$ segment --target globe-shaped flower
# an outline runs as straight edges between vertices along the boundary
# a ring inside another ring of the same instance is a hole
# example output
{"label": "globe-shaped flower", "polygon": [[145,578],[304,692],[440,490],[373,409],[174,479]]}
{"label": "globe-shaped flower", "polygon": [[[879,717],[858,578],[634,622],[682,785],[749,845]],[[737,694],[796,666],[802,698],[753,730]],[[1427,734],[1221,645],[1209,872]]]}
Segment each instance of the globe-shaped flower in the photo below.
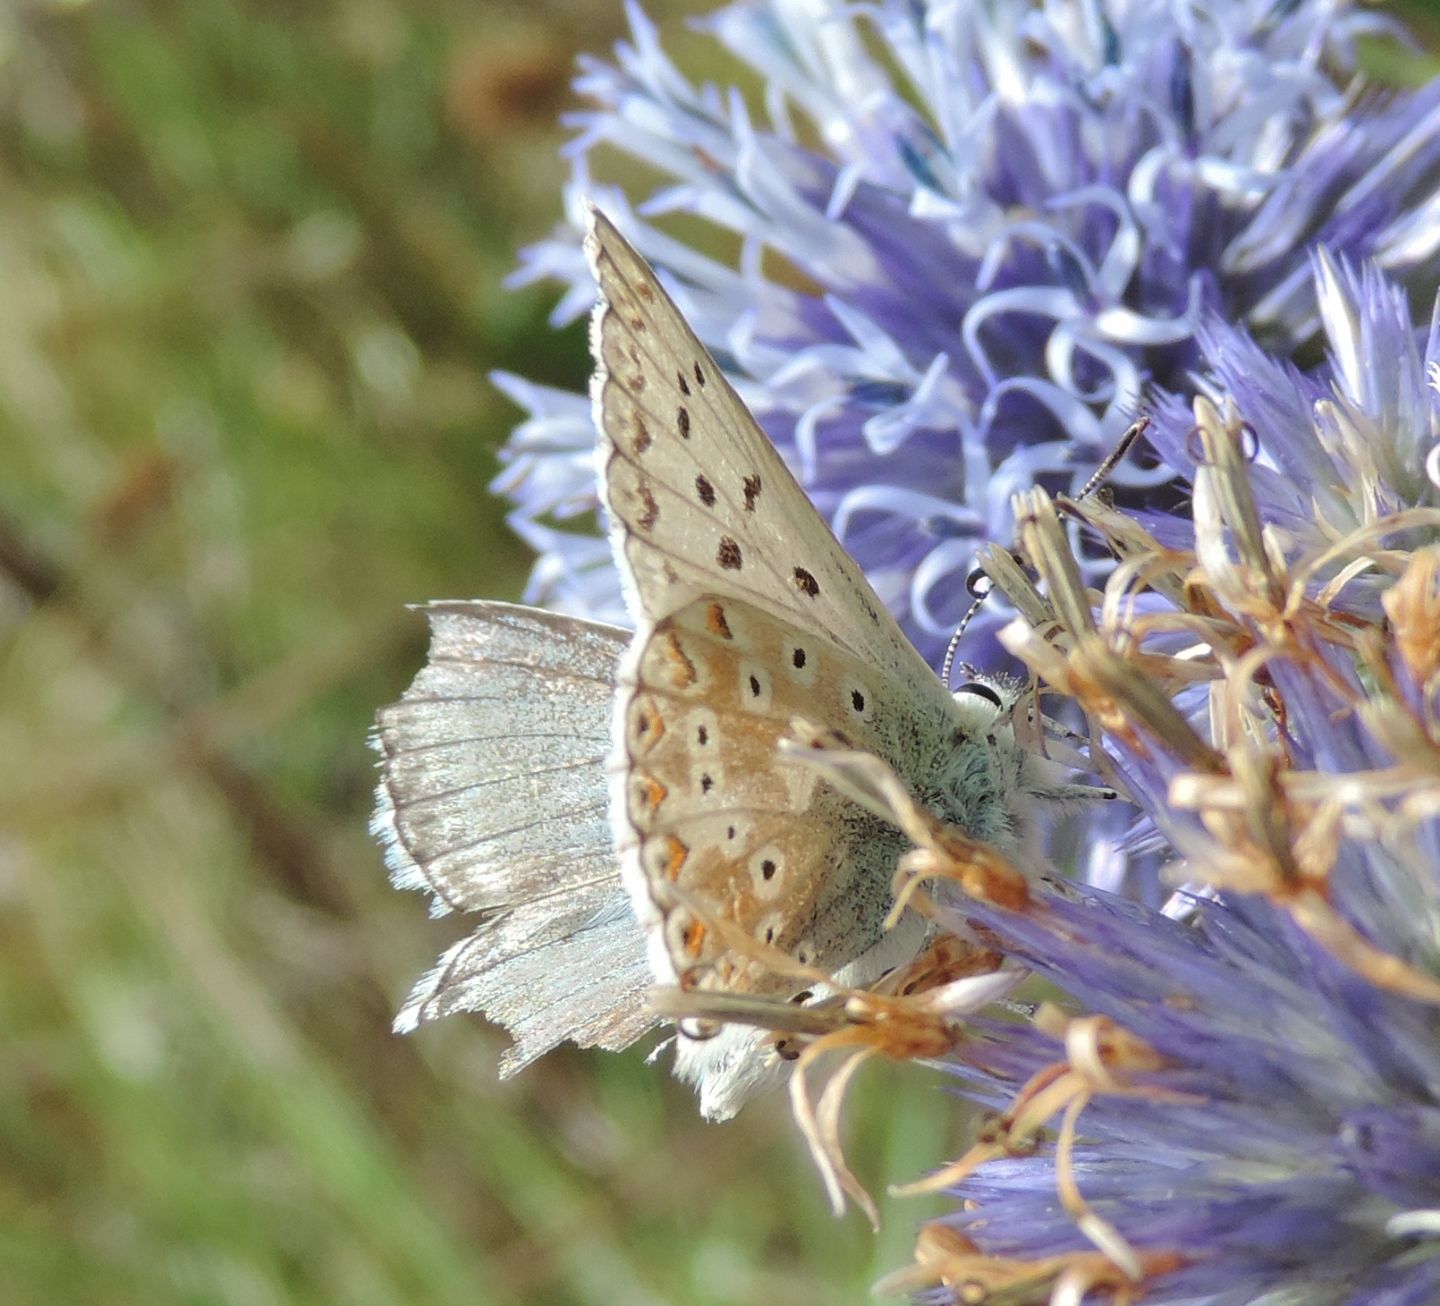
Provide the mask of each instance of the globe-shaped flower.
{"label": "globe-shaped flower", "polygon": [[[845,544],[925,653],[935,656],[970,600],[963,581],[982,542],[1011,538],[1010,495],[1035,480],[1060,490],[1090,475],[1151,384],[1179,387],[1200,357],[1196,335],[1212,317],[1241,324],[1282,360],[1311,338],[1319,322],[1305,252],[1314,244],[1406,274],[1434,267],[1440,238],[1440,87],[1380,94],[1357,75],[1353,43],[1384,20],[1347,4],[1230,0],[1183,6],[1163,0],[1028,3],[775,0],[726,7],[702,24],[765,85],[762,107],[732,89],[692,85],[668,59],[639,8],[612,62],[588,61],[577,84],[592,106],[577,114],[569,211],[577,231],[583,194],[610,210],[663,277]],[[595,616],[623,614],[607,548],[589,524],[595,501],[589,407],[583,398],[503,376],[497,381],[531,413],[511,438],[499,487],[517,502],[511,523],[540,553],[527,598]],[[527,252],[520,280],[551,276],[569,284],[556,319],[577,316],[594,297],[572,230]],[[601,146],[632,154],[663,178],[638,211],[596,180]],[[733,267],[683,242],[662,219],[695,214],[740,239]],[[1117,472],[1121,492],[1170,479],[1165,465]]]}
{"label": "globe-shaped flower", "polygon": [[965,927],[1066,995],[1024,1023],[985,1022],[959,1038],[954,1067],[970,1095],[996,1111],[972,1149],[933,1182],[956,1189],[965,1206],[921,1237],[916,1268],[895,1281],[948,1301],[1137,1301],[1214,1306],[1410,1306],[1440,1300],[1440,543],[1436,341],[1411,329],[1399,298],[1374,271],[1351,276],[1323,259],[1317,269],[1333,361],[1325,384],[1304,382],[1230,332],[1210,332],[1214,379],[1176,449],[1195,465],[1187,538],[1161,542],[1134,514],[1092,500],[1071,509],[1120,559],[1098,604],[1087,589],[1054,505],[1042,491],[1021,497],[1020,538],[1040,585],[994,554],[990,561],[1025,613],[1000,636],[1050,686],[1086,709],[1103,767],[1140,807],[1163,853],[1173,896],[1159,907],[1054,882],[1018,904],[964,902]]}

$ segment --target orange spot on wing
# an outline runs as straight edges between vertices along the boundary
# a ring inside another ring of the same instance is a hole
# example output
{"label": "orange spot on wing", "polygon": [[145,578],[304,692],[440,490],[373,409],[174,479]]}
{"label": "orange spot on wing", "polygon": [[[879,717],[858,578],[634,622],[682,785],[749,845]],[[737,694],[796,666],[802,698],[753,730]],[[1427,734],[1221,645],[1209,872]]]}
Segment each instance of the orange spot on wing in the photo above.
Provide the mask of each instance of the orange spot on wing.
{"label": "orange spot on wing", "polygon": [[689,848],[677,838],[670,836],[667,840],[667,863],[665,869],[666,878],[673,882],[677,880],[680,872],[689,854]]}
{"label": "orange spot on wing", "polygon": [[636,520],[640,530],[648,532],[654,528],[659,516],[659,506],[653,492],[647,484],[640,482],[637,491],[637,495],[641,502],[642,509]]}
{"label": "orange spot on wing", "polygon": [[655,812],[668,794],[666,786],[652,776],[646,776],[641,781],[641,787],[644,801],[651,813]]}
{"label": "orange spot on wing", "polygon": [[667,635],[666,652],[671,665],[672,683],[678,689],[688,688],[696,681],[696,671],[693,663],[683,650],[677,636],[672,632]]}
{"label": "orange spot on wing", "polygon": [[728,640],[734,638],[728,624],[723,606],[717,602],[712,602],[707,606],[706,617],[706,625],[708,630],[718,637]]}
{"label": "orange spot on wing", "polygon": [[707,930],[706,926],[697,920],[689,924],[682,930],[681,939],[683,948],[687,955],[698,958]]}
{"label": "orange spot on wing", "polygon": [[651,702],[635,708],[633,720],[634,731],[637,744],[647,750],[652,749],[658,744],[666,732],[666,728],[663,718]]}

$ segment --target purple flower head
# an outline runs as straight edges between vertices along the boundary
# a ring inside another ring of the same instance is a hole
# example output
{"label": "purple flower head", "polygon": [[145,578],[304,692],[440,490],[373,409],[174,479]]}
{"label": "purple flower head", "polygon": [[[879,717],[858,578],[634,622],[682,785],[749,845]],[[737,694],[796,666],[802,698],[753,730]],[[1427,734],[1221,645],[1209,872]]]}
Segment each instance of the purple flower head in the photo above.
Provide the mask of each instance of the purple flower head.
{"label": "purple flower head", "polygon": [[[964,903],[968,926],[1066,995],[1025,1024],[989,1022],[960,1044],[954,1067],[968,1093],[997,1112],[971,1151],[939,1175],[965,1205],[929,1231],[906,1283],[942,1289],[935,1301],[1109,1301],[1237,1306],[1256,1302],[1398,1306],[1440,1300],[1440,550],[1429,396],[1407,381],[1423,351],[1378,277],[1366,273],[1326,296],[1335,378],[1310,410],[1312,429],[1270,445],[1285,404],[1253,417],[1245,404],[1277,396],[1259,372],[1231,358],[1236,394],[1196,398],[1189,431],[1196,468],[1188,543],[1160,542],[1134,515],[1091,499],[1073,510],[1119,559],[1098,603],[1087,588],[1052,500],[1041,490],[1020,499],[1020,545],[1041,579],[1037,586],[1015,567],[995,569],[1022,612],[1001,637],[1043,680],[1086,710],[1104,768],[1142,811],[1164,852],[1171,899],[1157,906],[1055,882],[1020,906]],[[1301,461],[1322,471],[1320,449],[1341,469],[1390,464],[1365,487],[1353,482],[1302,530],[1272,471]],[[1364,419],[1372,435],[1365,448],[1336,440],[1336,430]],[[1252,457],[1257,438],[1274,466]],[[1387,385],[1362,394],[1365,376]],[[1336,336],[1336,313],[1354,329]]]}
{"label": "purple flower head", "polygon": [[[1243,324],[1283,358],[1314,334],[1320,319],[1305,254],[1312,243],[1407,274],[1435,266],[1440,238],[1440,87],[1380,95],[1361,87],[1351,44],[1384,20],[1342,3],[1215,0],[1197,7],[1150,0],[1032,3],[772,0],[723,8],[702,25],[764,84],[763,103],[749,104],[736,89],[692,85],[668,59],[639,7],[630,7],[631,41],[584,67],[577,86],[594,106],[576,115],[569,213],[577,229],[582,194],[607,208],[656,267],[844,543],[925,653],[937,654],[970,599],[963,582],[982,543],[1011,538],[1010,496],[1035,480],[1061,490],[1089,476],[1153,382],[1175,387],[1201,359],[1197,335],[1212,315]],[[527,598],[594,615],[620,617],[619,585],[587,522],[595,503],[588,410],[582,400],[510,379],[501,382],[532,413],[511,438],[499,487],[517,503],[512,523],[542,553]],[[576,317],[594,295],[573,232],[528,250],[519,280],[554,277],[568,284],[556,320]],[[601,146],[632,154],[663,177],[637,212],[591,176]],[[740,240],[733,267],[671,235],[669,215],[696,215]],[[1170,479],[1166,466],[1120,471],[1121,493]]]}
{"label": "purple flower head", "polygon": [[[1358,271],[1321,249],[1313,255],[1315,298],[1327,353],[1326,364],[1309,374],[1265,352],[1244,329],[1214,319],[1201,330],[1202,369],[1198,389],[1219,405],[1227,395],[1245,421],[1250,486],[1271,532],[1313,549],[1408,510],[1440,506],[1440,300],[1426,329],[1416,329],[1403,289],[1387,281],[1372,264]],[[1161,399],[1148,437],[1163,459],[1186,476],[1198,453],[1188,401],[1172,394]],[[1346,587],[1345,602],[1375,611],[1377,587],[1373,581]],[[1402,535],[1411,548],[1440,537],[1433,525],[1419,524]],[[1350,559],[1336,558],[1317,572],[1316,581],[1332,580]],[[1160,523],[1152,516],[1146,520],[1174,531],[1177,523]]]}
{"label": "purple flower head", "polygon": [[[1211,318],[1198,333],[1203,362],[1193,384],[1215,409],[1230,408],[1242,423],[1247,486],[1268,536],[1277,546],[1312,559],[1302,578],[1306,594],[1353,615],[1382,616],[1381,596],[1393,579],[1385,570],[1358,565],[1354,553],[1332,545],[1384,522],[1386,545],[1411,551],[1440,540],[1440,527],[1430,510],[1440,509],[1440,310],[1418,329],[1403,292],[1370,264],[1357,271],[1320,250],[1311,259],[1326,362],[1309,373],[1264,351],[1244,329]],[[1143,811],[1137,825],[1113,808],[1087,819],[1080,857],[1082,879],[1160,904],[1152,855],[1160,836]],[[1206,455],[1191,399],[1174,393],[1158,395],[1146,439],[1193,489]],[[1128,515],[1158,543],[1181,550],[1197,547],[1193,522],[1187,515],[1135,508]],[[1209,711],[1208,699],[1192,687],[1176,686],[1175,703],[1193,719]],[[1158,603],[1154,594],[1138,594],[1129,600],[1139,607]]]}

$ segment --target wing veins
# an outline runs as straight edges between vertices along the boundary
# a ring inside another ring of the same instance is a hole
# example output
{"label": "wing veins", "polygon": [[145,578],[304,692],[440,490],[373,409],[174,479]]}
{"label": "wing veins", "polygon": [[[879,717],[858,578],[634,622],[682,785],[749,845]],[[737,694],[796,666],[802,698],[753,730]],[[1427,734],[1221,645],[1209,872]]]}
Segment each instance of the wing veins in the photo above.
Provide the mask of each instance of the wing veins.
{"label": "wing veins", "polygon": [[429,665],[455,665],[469,667],[501,667],[528,672],[543,678],[551,678],[559,680],[573,680],[608,685],[614,683],[610,677],[569,670],[553,670],[539,666],[535,662],[485,656],[465,656],[457,654],[439,654],[431,653],[428,658]]}
{"label": "wing veins", "polygon": [[391,796],[391,807],[396,813],[422,808],[428,804],[499,784],[511,783],[516,780],[533,776],[551,775],[603,764],[603,757],[590,757],[576,760],[560,765],[488,778],[482,781],[469,783],[398,802]]}
{"label": "wing veins", "polygon": [[[480,847],[515,834],[519,834],[544,824],[552,818],[542,817],[535,820],[489,833],[483,837],[458,844],[432,856],[425,863],[416,857],[401,833],[400,838],[411,861],[422,869],[442,857],[448,857]],[[576,816],[605,809],[609,805],[603,802],[584,805],[574,809],[569,815]]]}
{"label": "wing veins", "polygon": [[427,744],[410,746],[386,754],[386,760],[415,757],[441,749],[470,744],[514,740],[555,739],[573,739],[578,742],[585,741],[603,747],[609,741],[602,736],[579,735],[572,732],[557,731],[553,732],[521,732],[498,735],[470,735],[439,740]]}

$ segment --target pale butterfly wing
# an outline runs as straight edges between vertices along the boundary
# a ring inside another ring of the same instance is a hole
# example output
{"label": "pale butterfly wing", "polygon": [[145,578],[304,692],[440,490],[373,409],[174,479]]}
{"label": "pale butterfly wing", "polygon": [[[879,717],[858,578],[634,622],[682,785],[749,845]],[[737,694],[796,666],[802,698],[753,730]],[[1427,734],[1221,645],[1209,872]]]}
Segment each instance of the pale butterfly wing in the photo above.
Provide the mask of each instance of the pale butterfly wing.
{"label": "pale butterfly wing", "polygon": [[372,828],[381,841],[396,885],[431,891],[436,915],[456,909],[483,915],[473,933],[450,949],[410,995],[395,1024],[403,1030],[454,1011],[479,1011],[508,1028],[515,1041],[502,1062],[502,1074],[517,1070],[564,1040],[620,1050],[654,1024],[644,1005],[649,976],[642,938],[620,878],[608,819],[605,769],[617,663],[629,636],[614,628],[507,604],[452,602],[428,605],[432,636],[428,663],[400,701],[379,711],[374,741],[383,759]]}
{"label": "pale butterfly wing", "polygon": [[[623,868],[649,934],[651,963],[660,978],[691,988],[804,1000],[809,984],[785,976],[720,936],[715,919],[847,985],[863,987],[914,958],[926,939],[924,919],[909,911],[888,931],[892,877],[907,843],[894,827],[834,792],[815,772],[779,753],[796,717],[822,723],[858,748],[889,761],[923,803],[986,841],[1013,847],[1021,836],[1019,805],[1037,792],[1030,755],[1018,749],[996,706],[973,695],[933,719],[917,716],[906,686],[879,675],[818,632],[801,630],[740,599],[701,597],[639,637],[622,665],[613,797]],[[699,1087],[703,1114],[726,1118],[781,1068],[778,1051],[760,1033],[728,1025],[713,1038],[680,1040],[675,1073]]]}
{"label": "pale butterfly wing", "polygon": [[[981,838],[1012,844],[1027,800],[1039,790],[1008,730],[985,706],[960,708],[908,643],[642,260],[597,212],[587,244],[601,292],[592,332],[601,489],[638,630],[632,640],[611,628],[499,603],[433,604],[431,660],[401,702],[380,712],[376,742],[385,757],[374,825],[397,885],[431,890],[436,911],[479,911],[482,923],[417,986],[396,1023],[401,1029],[455,1010],[480,1010],[508,1027],[516,1041],[501,1068],[508,1074],[563,1040],[620,1049],[653,1025],[644,1000],[651,978],[774,994],[796,987],[706,933],[715,916],[848,984],[866,984],[919,948],[925,927],[912,913],[887,934],[882,929],[900,837],[778,752],[795,716],[815,721],[890,762],[929,807]],[[713,1041],[681,1040],[676,1072],[698,1084],[705,1114],[727,1116],[775,1069],[776,1055],[759,1034],[731,1026]]]}

